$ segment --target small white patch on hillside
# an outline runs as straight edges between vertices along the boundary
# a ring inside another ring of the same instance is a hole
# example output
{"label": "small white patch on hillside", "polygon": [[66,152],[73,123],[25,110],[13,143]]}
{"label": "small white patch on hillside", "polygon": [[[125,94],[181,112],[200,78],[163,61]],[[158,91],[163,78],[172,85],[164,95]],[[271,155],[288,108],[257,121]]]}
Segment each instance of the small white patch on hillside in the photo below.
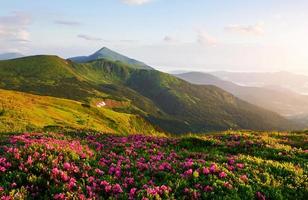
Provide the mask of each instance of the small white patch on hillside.
{"label": "small white patch on hillside", "polygon": [[103,101],[96,104],[96,106],[100,108],[106,106],[106,103]]}

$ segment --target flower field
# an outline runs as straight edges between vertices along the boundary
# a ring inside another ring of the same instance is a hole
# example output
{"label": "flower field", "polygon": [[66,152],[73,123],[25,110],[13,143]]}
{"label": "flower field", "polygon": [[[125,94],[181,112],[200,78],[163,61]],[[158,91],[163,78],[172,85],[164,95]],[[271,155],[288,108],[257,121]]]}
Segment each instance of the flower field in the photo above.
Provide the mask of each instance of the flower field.
{"label": "flower field", "polygon": [[69,133],[65,134],[49,133],[28,133],[12,135],[3,135],[0,141],[0,193],[1,199],[159,199],[256,199],[260,200],[269,199],[308,199],[308,160],[307,133],[280,133],[226,132],[222,133],[199,136],[171,137],[159,137],[138,135],[122,136],[88,133]]}

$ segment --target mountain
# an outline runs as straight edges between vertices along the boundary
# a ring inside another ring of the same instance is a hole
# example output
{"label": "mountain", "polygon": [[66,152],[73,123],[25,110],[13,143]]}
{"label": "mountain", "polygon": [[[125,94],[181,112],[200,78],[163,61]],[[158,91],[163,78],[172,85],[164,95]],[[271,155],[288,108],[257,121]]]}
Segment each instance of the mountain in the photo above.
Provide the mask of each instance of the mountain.
{"label": "mountain", "polygon": [[[130,64],[102,59],[84,63],[76,63],[53,56],[45,56],[41,55],[0,62],[0,88],[8,90],[20,91],[38,95],[57,97],[63,99],[68,99],[92,106],[100,102],[108,102],[108,109],[121,114],[129,114],[140,117],[154,126],[157,131],[163,131],[171,133],[184,133],[191,132],[198,133],[210,131],[232,129],[274,130],[295,129],[296,125],[277,114],[253,105],[241,100],[227,92],[214,86],[194,85],[168,74],[153,70],[136,69]],[[70,108],[62,108],[63,112]]]}
{"label": "mountain", "polygon": [[257,87],[241,86],[231,82],[223,80],[211,74],[200,72],[191,72],[187,73],[179,74],[174,75],[192,83],[202,85],[214,85],[221,88],[246,101],[259,106],[276,112],[287,117],[300,115],[304,114],[308,114],[308,96],[299,94],[284,88],[272,87]]}
{"label": "mountain", "polygon": [[302,94],[308,94],[308,76],[282,71],[283,72],[264,72],[260,73],[256,72],[231,72],[221,71],[219,72],[212,72],[210,73],[224,80],[233,82],[243,86],[262,87],[278,87]]}
{"label": "mountain", "polygon": [[127,57],[109,49],[105,47],[102,48],[93,54],[88,56],[82,56],[69,58],[69,60],[71,60],[78,63],[83,63],[100,59],[103,59],[113,61],[119,61],[130,65],[135,68],[140,69],[147,69],[152,70],[153,68],[149,66],[142,62]]}
{"label": "mountain", "polygon": [[3,53],[5,54],[0,54],[0,60],[6,60],[20,58],[25,56],[19,53]]}

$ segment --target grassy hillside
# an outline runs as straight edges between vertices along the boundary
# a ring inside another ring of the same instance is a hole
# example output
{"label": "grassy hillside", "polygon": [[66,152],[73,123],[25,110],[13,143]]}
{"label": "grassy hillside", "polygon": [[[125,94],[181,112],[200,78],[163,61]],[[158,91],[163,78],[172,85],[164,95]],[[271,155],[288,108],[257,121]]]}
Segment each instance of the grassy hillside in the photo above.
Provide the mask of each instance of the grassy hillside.
{"label": "grassy hillside", "polygon": [[306,200],[308,195],[308,167],[307,132],[290,133],[286,132],[241,132],[229,131],[227,132],[194,136],[186,136],[179,138],[154,137],[139,135],[122,136],[95,134],[87,132],[73,132],[64,134],[52,133],[32,133],[4,135],[0,135],[0,196],[4,199],[74,199],[168,199],[173,200],[210,199],[219,200],[223,199],[288,200]]}
{"label": "grassy hillside", "polygon": [[152,126],[140,117],[135,115],[116,112],[108,108],[98,108],[94,105],[88,105],[75,101],[44,96],[40,96],[23,93],[4,90],[0,90],[0,132],[17,132],[35,130],[52,129],[57,127],[64,129],[68,128],[75,129],[86,129],[110,133],[125,133],[130,134],[144,132],[149,134],[157,132]]}
{"label": "grassy hillside", "polygon": [[173,121],[166,120],[159,118],[152,119],[153,121],[157,120],[159,124],[168,130],[174,129],[177,126],[179,132],[198,132],[216,130],[224,130],[230,128],[238,129],[238,128],[262,130],[267,129],[291,128],[293,124],[276,114],[252,105],[243,101],[224,91],[214,86],[202,86],[194,85],[176,78],[170,75],[155,71],[144,71],[135,71],[127,82],[129,86],[148,98],[153,100],[158,107],[174,119],[177,119]]}
{"label": "grassy hillside", "polygon": [[55,56],[35,56],[7,61],[0,61],[0,88],[15,90],[31,93],[69,99],[87,103],[92,102],[94,99],[99,100],[111,99],[116,101],[125,102],[130,106],[110,108],[117,112],[137,115],[149,121],[159,129],[173,133],[202,132],[215,130],[240,129],[274,130],[298,128],[290,122],[276,114],[249,104],[236,98],[230,94],[218,88],[210,86],[202,86],[194,85],[172,76],[155,70],[142,70],[133,68],[128,64],[106,60],[98,60],[80,64],[68,61]]}

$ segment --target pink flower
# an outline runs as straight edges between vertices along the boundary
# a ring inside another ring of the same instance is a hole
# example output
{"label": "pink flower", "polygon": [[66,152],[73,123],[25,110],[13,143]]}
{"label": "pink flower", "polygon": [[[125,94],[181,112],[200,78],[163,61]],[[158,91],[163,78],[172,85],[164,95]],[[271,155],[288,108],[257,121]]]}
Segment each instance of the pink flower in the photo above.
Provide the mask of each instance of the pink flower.
{"label": "pink flower", "polygon": [[257,199],[260,200],[266,200],[266,198],[261,192],[257,192],[256,195]]}
{"label": "pink flower", "polygon": [[213,173],[215,173],[217,168],[216,164],[214,163],[212,164],[211,164],[210,168],[210,172]]}
{"label": "pink flower", "polygon": [[105,192],[109,193],[110,191],[111,193],[112,187],[111,185],[110,185],[106,185],[105,188]]}
{"label": "pink flower", "polygon": [[233,171],[235,169],[234,166],[232,166],[228,165],[227,168],[229,171]]}
{"label": "pink flower", "polygon": [[131,188],[130,191],[129,195],[129,199],[134,199],[135,194],[137,190],[136,188]]}
{"label": "pink flower", "polygon": [[101,170],[97,168],[96,167],[95,171],[97,174],[102,175],[105,173]]}
{"label": "pink flower", "polygon": [[209,192],[213,191],[214,190],[213,187],[209,186],[205,186],[204,191]]}
{"label": "pink flower", "polygon": [[26,163],[30,165],[32,165],[33,162],[32,157],[33,156],[29,155]]}
{"label": "pink flower", "polygon": [[68,189],[71,189],[76,186],[76,180],[74,178],[70,178],[68,187],[70,188]]}
{"label": "pink flower", "polygon": [[65,194],[63,193],[59,193],[61,194],[56,194],[54,195],[54,199],[59,200],[65,199]]}
{"label": "pink flower", "polygon": [[62,180],[66,182],[67,180],[68,182],[69,178],[67,174],[65,172],[61,171],[60,174]]}
{"label": "pink flower", "polygon": [[184,164],[183,164],[185,168],[189,168],[193,166],[194,163],[192,159],[187,160],[189,161],[184,162]]}
{"label": "pink flower", "polygon": [[115,176],[118,178],[122,177],[121,176],[121,171],[117,169],[115,172]]}
{"label": "pink flower", "polygon": [[100,182],[100,185],[105,186],[109,185],[110,184],[106,181],[104,180]]}
{"label": "pink flower", "polygon": [[229,165],[233,165],[235,162],[235,160],[233,159],[229,159],[228,162]]}
{"label": "pink flower", "polygon": [[244,164],[242,163],[237,163],[236,166],[241,169],[245,168],[244,167]]}
{"label": "pink flower", "polygon": [[225,172],[220,172],[219,175],[220,178],[224,178],[228,176],[227,175]]}
{"label": "pink flower", "polygon": [[244,175],[240,176],[240,178],[243,182],[247,183],[248,182],[248,178],[247,175]]}
{"label": "pink flower", "polygon": [[169,192],[170,190],[171,189],[167,186],[164,185],[160,186],[160,191],[165,192]]}
{"label": "pink flower", "polygon": [[59,174],[59,172],[58,168],[53,168],[52,170],[52,174],[55,176]]}
{"label": "pink flower", "polygon": [[229,189],[233,189],[233,187],[229,182],[225,182],[224,185],[225,187]]}
{"label": "pink flower", "polygon": [[206,175],[207,175],[211,172],[210,171],[208,168],[204,167],[202,169],[202,173]]}
{"label": "pink flower", "polygon": [[6,168],[5,167],[1,167],[0,165],[0,172],[5,172],[6,170]]}
{"label": "pink flower", "polygon": [[70,163],[66,162],[63,164],[63,168],[66,170],[69,170],[71,167]]}
{"label": "pink flower", "polygon": [[193,174],[193,170],[191,169],[190,169],[186,171],[185,170],[184,175],[189,176],[191,176]]}
{"label": "pink flower", "polygon": [[118,184],[114,184],[116,185],[113,185],[112,189],[113,193],[118,194],[118,193],[122,193],[123,191],[120,185]]}

